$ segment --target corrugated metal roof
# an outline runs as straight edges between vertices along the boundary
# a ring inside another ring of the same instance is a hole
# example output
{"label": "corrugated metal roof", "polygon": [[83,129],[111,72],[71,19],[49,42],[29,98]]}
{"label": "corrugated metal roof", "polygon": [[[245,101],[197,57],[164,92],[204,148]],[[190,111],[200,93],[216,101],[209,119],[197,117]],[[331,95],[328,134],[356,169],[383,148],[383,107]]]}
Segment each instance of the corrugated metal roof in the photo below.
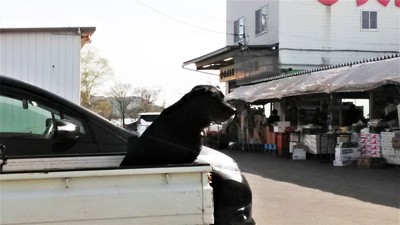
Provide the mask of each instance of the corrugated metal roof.
{"label": "corrugated metal roof", "polygon": [[261,79],[257,80],[251,81],[241,86],[249,85],[253,85],[258,83],[262,83],[274,80],[282,79],[286,78],[305,74],[309,74],[315,72],[316,72],[333,69],[337,68],[353,66],[354,65],[366,63],[379,61],[393,58],[400,57],[400,53],[394,53],[396,54],[392,54],[380,57],[374,58],[355,61],[346,63],[342,63],[334,65],[327,66],[301,71],[294,73],[283,74],[276,76]]}
{"label": "corrugated metal roof", "polygon": [[240,100],[248,102],[253,102],[261,100],[278,99],[285,97],[310,94],[344,92],[358,92],[371,90],[383,85],[392,84],[400,85],[400,53],[393,55],[373,59],[341,64],[329,67],[325,67],[301,72],[294,74],[278,76],[266,82],[239,87],[225,97],[226,100]]}

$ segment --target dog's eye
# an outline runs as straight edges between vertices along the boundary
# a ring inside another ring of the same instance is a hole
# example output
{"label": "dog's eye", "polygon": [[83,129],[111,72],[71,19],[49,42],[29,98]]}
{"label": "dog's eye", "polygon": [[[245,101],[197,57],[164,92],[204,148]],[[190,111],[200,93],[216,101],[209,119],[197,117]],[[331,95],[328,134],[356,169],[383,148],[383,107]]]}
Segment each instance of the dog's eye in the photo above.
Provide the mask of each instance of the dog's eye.
{"label": "dog's eye", "polygon": [[217,93],[213,92],[212,95],[213,98],[218,98],[216,99],[221,100],[222,99],[220,95]]}
{"label": "dog's eye", "polygon": [[215,97],[219,100],[223,100],[224,99],[224,95],[221,93],[215,92],[211,95],[214,97]]}

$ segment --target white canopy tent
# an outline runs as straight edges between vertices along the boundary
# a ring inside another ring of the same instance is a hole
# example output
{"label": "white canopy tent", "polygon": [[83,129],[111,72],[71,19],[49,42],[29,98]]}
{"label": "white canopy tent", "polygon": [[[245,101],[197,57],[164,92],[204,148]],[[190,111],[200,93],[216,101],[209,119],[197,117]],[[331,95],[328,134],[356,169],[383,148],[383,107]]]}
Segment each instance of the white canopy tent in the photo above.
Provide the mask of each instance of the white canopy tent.
{"label": "white canopy tent", "polygon": [[274,99],[280,99],[286,97],[301,95],[324,93],[357,92],[367,91],[389,84],[395,84],[400,85],[400,56],[378,61],[368,62],[330,69],[316,72],[312,72],[304,74],[252,85],[239,87],[225,97],[226,100],[240,100],[252,103],[256,101]]}

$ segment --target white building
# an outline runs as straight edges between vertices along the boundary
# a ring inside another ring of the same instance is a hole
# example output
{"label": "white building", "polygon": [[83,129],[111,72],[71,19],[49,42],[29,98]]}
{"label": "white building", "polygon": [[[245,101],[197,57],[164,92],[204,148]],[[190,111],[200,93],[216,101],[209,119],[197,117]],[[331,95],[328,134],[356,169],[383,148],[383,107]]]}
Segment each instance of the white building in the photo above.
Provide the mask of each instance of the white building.
{"label": "white building", "polygon": [[261,81],[285,73],[292,73],[313,68],[361,60],[400,52],[400,1],[356,0],[263,0],[227,0],[227,6],[226,47],[189,61],[183,63],[184,67],[195,63],[197,70],[216,69],[220,71],[221,82],[228,82],[229,92],[237,86]]}
{"label": "white building", "polygon": [[90,42],[90,38],[97,28],[93,27],[63,27],[61,28],[0,28],[0,74],[22,80],[52,92],[78,104],[80,103],[80,50],[86,43]]}

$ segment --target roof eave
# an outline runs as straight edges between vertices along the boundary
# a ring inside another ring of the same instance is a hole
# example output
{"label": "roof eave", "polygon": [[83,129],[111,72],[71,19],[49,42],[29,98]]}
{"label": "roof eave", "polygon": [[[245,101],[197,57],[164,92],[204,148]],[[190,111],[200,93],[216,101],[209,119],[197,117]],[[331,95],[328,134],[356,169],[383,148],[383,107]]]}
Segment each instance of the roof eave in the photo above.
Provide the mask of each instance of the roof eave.
{"label": "roof eave", "polygon": [[96,27],[28,27],[26,28],[0,28],[0,33],[8,33],[35,32],[77,32],[78,36],[80,33],[81,39],[81,48],[87,43],[91,43],[91,37],[96,30]]}
{"label": "roof eave", "polygon": [[[268,49],[273,51],[278,49],[280,44],[276,43],[278,44],[268,45],[248,45],[244,46],[236,45],[230,45],[214,51],[205,55],[201,56],[191,60],[187,61],[182,64],[182,67],[185,67],[191,64],[196,64],[196,68],[198,63],[199,64],[204,64],[204,62],[213,60],[213,59],[221,61],[220,57],[224,56],[229,57],[229,54],[234,52],[238,50],[244,50],[248,49],[255,50],[259,50],[257,49],[263,50]],[[206,69],[208,70],[213,69],[211,70],[219,69],[227,64],[216,66],[212,66],[205,68],[200,68],[204,70]]]}

